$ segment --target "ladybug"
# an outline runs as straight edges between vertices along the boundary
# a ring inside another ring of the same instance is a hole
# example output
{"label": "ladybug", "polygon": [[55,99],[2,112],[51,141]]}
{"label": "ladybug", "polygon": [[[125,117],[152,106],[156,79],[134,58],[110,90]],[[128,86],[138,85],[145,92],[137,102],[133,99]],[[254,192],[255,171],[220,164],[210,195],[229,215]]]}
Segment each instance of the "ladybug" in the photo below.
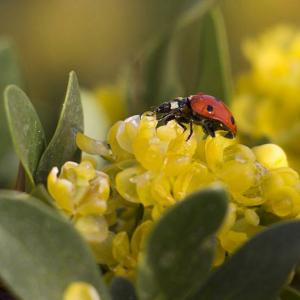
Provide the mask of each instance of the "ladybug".
{"label": "ladybug", "polygon": [[205,134],[215,137],[215,131],[220,130],[226,131],[225,138],[234,138],[236,135],[237,129],[233,115],[223,102],[212,96],[201,93],[198,94],[189,96],[190,97],[179,98],[163,103],[155,109],[155,114],[158,121],[156,128],[167,124],[169,121],[174,120],[186,131],[187,127],[184,125],[189,123],[190,132],[187,138],[188,141],[193,133],[193,124],[202,126]]}

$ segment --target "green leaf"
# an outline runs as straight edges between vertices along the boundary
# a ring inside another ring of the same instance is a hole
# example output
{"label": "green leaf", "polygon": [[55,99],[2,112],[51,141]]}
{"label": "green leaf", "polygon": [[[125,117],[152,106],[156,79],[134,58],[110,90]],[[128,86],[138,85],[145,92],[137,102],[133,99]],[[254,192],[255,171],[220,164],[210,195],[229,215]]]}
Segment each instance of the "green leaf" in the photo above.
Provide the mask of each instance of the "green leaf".
{"label": "green leaf", "polygon": [[127,69],[125,74],[127,76],[125,85],[127,89],[125,93],[127,97],[130,112],[134,114],[139,114],[143,111],[148,110],[154,105],[159,103],[176,97],[182,95],[183,89],[179,79],[176,61],[177,57],[177,49],[176,44],[177,40],[173,37],[171,33],[160,35],[148,45],[131,68]]}
{"label": "green leaf", "polygon": [[136,293],[135,295],[135,290],[131,282],[124,278],[120,277],[116,277],[112,280],[111,284],[110,289],[112,297],[112,300],[137,300]]}
{"label": "green leaf", "polygon": [[[128,89],[126,93],[129,101],[129,105],[131,113],[141,113],[141,111],[149,109],[153,106],[165,101],[173,99],[180,96],[184,96],[185,91],[179,70],[179,62],[182,55],[181,48],[181,30],[196,17],[200,19],[216,0],[203,0],[201,1],[187,1],[182,10],[181,17],[177,18],[177,25],[162,32],[153,40],[148,44],[131,69],[126,71]],[[194,17],[188,17],[193,10]]]}
{"label": "green leaf", "polygon": [[72,226],[71,224],[64,219],[53,210],[27,194],[4,191],[0,191],[0,277],[12,292],[21,299],[26,300],[31,300],[35,299],[44,300],[61,300],[63,292],[68,285],[75,281],[83,281],[91,284],[97,289],[101,296],[101,299],[109,299],[109,296],[101,280],[99,270],[86,244]]}
{"label": "green leaf", "polygon": [[182,10],[182,14],[178,17],[176,25],[166,31],[162,31],[151,44],[146,47],[133,66],[124,72],[126,93],[131,113],[141,113],[141,111],[148,110],[162,102],[170,100],[180,96],[184,96],[196,93],[200,91],[213,95],[228,103],[231,99],[232,85],[229,54],[224,22],[220,10],[212,7],[218,0],[186,1],[186,4]]}
{"label": "green leaf", "polygon": [[17,61],[16,53],[15,53],[13,45],[9,39],[0,38],[0,116],[2,116],[0,119],[0,137],[1,141],[0,146],[0,185],[9,187],[16,176],[18,163],[17,158],[13,150],[12,142],[10,136],[6,119],[4,116],[5,115],[3,99],[3,93],[6,86],[10,84],[15,84],[20,86],[22,84],[20,72]]}
{"label": "green leaf", "polygon": [[280,296],[281,300],[300,300],[300,292],[296,289],[292,287],[287,287],[281,292]]}
{"label": "green leaf", "polygon": [[227,202],[227,197],[225,191],[219,188],[212,188],[192,194],[169,210],[156,225],[150,235],[146,247],[146,251],[144,259],[139,267],[137,286],[140,299],[183,299],[198,289],[206,278],[210,269],[214,254],[215,242],[214,234],[221,224],[226,212]]}
{"label": "green leaf", "polygon": [[226,262],[210,276],[205,284],[191,299],[204,300],[208,299],[213,300],[241,300],[267,300],[276,299],[289,274],[299,261],[300,257],[300,221],[291,221],[275,225],[257,235],[249,241]]}
{"label": "green leaf", "polygon": [[206,14],[201,23],[200,50],[200,60],[198,68],[198,74],[196,77],[198,80],[196,90],[203,91],[207,94],[210,94],[222,100],[229,105],[232,95],[232,84],[229,53],[228,49],[227,40],[224,21],[221,12],[219,8],[215,8]]}
{"label": "green leaf", "polygon": [[55,204],[55,202],[48,192],[46,188],[43,184],[39,184],[31,191],[30,195],[31,195],[36,198],[40,200],[46,204],[51,207],[56,207]]}
{"label": "green leaf", "polygon": [[30,184],[33,188],[34,184],[34,177],[39,160],[46,146],[46,143],[44,131],[38,116],[31,102],[24,92],[16,86],[12,85],[5,88],[4,99],[4,103],[7,120],[15,151],[21,162],[25,171]]}
{"label": "green leaf", "polygon": [[83,112],[80,98],[80,94],[78,82],[75,72],[71,72],[70,75],[65,99],[58,124],[53,137],[48,146],[43,154],[38,166],[36,177],[37,183],[45,183],[49,172],[55,165],[59,168],[67,161],[73,160],[74,161],[78,161],[80,157],[80,152],[75,142],[76,134],[79,131],[83,132]]}
{"label": "green leaf", "polygon": [[188,0],[190,1],[186,1],[181,14],[178,18],[176,26],[177,26],[177,30],[179,30],[189,25],[197,20],[198,20],[219,0]]}

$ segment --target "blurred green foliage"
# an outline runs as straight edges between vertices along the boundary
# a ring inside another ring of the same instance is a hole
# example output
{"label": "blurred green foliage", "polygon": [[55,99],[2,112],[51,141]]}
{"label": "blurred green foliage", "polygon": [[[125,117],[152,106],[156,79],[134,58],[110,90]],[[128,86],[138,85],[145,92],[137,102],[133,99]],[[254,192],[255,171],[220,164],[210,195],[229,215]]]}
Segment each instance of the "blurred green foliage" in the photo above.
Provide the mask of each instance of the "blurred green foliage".
{"label": "blurred green foliage", "polygon": [[[128,59],[132,59],[145,43],[167,26],[171,25],[177,19],[180,12],[189,4],[198,1],[176,0],[136,0],[126,1],[120,0],[78,1],[70,3],[66,0],[40,1],[35,0],[21,1],[11,0],[0,1],[0,35],[6,35],[12,37],[16,43],[26,84],[26,90],[36,107],[47,130],[46,135],[51,137],[59,112],[58,104],[62,100],[68,72],[73,69],[77,71],[82,86],[92,88],[102,83],[112,82],[118,75],[117,71]],[[228,32],[233,71],[237,74],[245,64],[240,49],[241,42],[245,37],[252,36],[269,26],[279,22],[288,22],[300,25],[298,13],[299,0],[224,0],[220,2]],[[187,46],[194,42],[189,38]],[[272,13],[268,13],[271,6]]]}
{"label": "blurred green foliage", "polygon": [[12,182],[16,175],[17,163],[17,159],[14,153],[12,146],[12,142],[10,137],[6,120],[5,115],[4,108],[3,95],[5,87],[10,84],[15,84],[19,86],[23,85],[21,78],[21,74],[16,53],[13,44],[10,39],[2,38],[0,40],[0,117],[0,135],[1,139],[0,150],[0,186],[9,186]]}

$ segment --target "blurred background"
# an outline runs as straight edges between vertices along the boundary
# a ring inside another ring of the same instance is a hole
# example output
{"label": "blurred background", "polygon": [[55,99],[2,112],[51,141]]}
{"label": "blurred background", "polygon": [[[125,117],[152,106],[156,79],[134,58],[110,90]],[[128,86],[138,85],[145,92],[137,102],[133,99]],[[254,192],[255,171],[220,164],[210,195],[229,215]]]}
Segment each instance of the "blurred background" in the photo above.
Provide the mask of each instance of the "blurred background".
{"label": "blurred background", "polygon": [[[85,133],[93,138],[104,139],[108,128],[113,122],[128,115],[139,114],[165,100],[202,91],[223,99],[231,108],[237,120],[239,131],[239,141],[251,146],[266,142],[273,142],[280,145],[287,153],[292,166],[300,171],[300,98],[300,37],[299,0],[105,0],[66,0],[36,1],[0,0],[0,61],[2,56],[2,65],[0,64],[0,91],[11,81],[20,85],[30,98],[39,114],[49,142],[57,123],[60,108],[65,94],[69,71],[76,70],[81,88],[85,118]],[[0,137],[0,186],[6,186],[15,179],[18,161],[11,146],[3,109],[0,104]],[[8,38],[14,46],[13,53],[8,45],[3,39]],[[244,43],[250,38],[252,42]]]}
{"label": "blurred background", "polygon": [[[134,57],[151,38],[160,31],[162,27],[172,23],[178,15],[178,11],[184,6],[186,1],[182,0],[64,0],[41,1],[35,0],[20,1],[15,0],[0,0],[0,36],[8,36],[14,40],[22,72],[22,76],[26,90],[37,109],[45,126],[53,129],[57,118],[59,107],[56,103],[61,103],[67,83],[67,75],[70,70],[76,70],[81,86],[87,88],[94,88],[100,85],[114,82],[122,65]],[[227,29],[233,74],[237,74],[246,67],[246,63],[241,52],[241,42],[247,37],[255,37],[258,33],[271,26],[280,23],[284,23],[300,25],[298,0],[225,0],[220,1]]]}

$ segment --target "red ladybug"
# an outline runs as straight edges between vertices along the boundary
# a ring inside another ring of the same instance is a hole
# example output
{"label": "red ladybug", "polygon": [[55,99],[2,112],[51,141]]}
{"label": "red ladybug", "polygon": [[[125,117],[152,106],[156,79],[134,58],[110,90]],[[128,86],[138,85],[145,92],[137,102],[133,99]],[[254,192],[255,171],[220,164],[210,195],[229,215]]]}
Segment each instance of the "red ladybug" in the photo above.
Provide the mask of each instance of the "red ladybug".
{"label": "red ladybug", "polygon": [[236,135],[237,129],[234,118],[229,110],[221,100],[219,100],[212,96],[199,93],[198,94],[183,98],[179,98],[163,103],[155,109],[157,121],[158,119],[157,127],[165,125],[170,121],[174,120],[185,130],[188,128],[183,124],[189,124],[190,130],[187,140],[193,135],[193,124],[201,125],[206,135],[209,135],[215,138],[215,131],[222,130],[227,132],[225,137],[232,138]]}

